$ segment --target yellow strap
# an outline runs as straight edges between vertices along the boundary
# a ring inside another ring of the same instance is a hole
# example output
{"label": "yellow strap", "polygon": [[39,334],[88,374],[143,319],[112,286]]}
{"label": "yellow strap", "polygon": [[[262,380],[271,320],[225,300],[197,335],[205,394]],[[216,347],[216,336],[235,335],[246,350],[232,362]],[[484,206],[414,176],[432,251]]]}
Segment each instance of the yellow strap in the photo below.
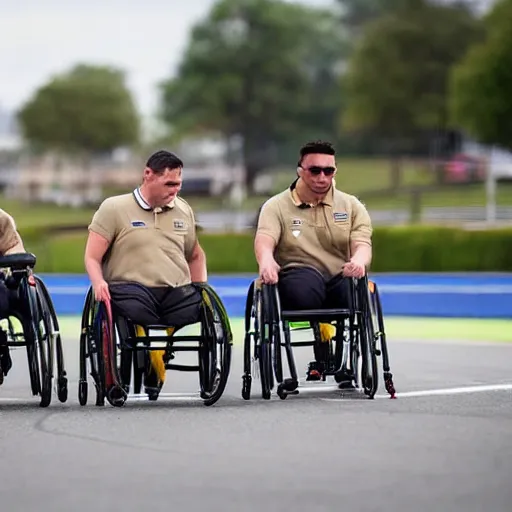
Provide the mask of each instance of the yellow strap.
{"label": "yellow strap", "polygon": [[[152,350],[149,352],[150,364],[150,374],[152,370],[155,372],[158,380],[158,385],[163,385],[166,379],[166,373],[165,364],[163,358],[165,354],[165,350]],[[136,336],[145,336],[146,334],[145,329],[141,326],[137,325],[135,326],[136,332]],[[171,336],[175,329],[171,327],[166,329],[167,334]]]}
{"label": "yellow strap", "polygon": [[334,337],[336,330],[334,326],[330,324],[324,323],[320,323],[319,326],[320,333],[322,342],[329,342]]}

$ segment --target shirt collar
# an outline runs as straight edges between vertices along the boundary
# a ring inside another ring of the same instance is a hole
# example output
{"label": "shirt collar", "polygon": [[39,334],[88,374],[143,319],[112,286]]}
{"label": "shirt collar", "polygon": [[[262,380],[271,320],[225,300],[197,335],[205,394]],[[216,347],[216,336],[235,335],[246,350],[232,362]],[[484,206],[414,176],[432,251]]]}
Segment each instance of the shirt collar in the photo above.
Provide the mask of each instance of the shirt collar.
{"label": "shirt collar", "polygon": [[[147,211],[152,211],[157,209],[150,206],[147,202],[142,195],[140,191],[140,187],[138,187],[133,190],[133,195],[138,205],[143,209]],[[171,209],[175,206],[175,202],[173,199],[171,202],[164,206],[163,210],[167,209]]]}
{"label": "shirt collar", "polygon": [[[311,204],[301,202],[296,191],[296,187],[298,182],[300,178],[296,178],[289,188],[290,196],[292,201],[294,205],[302,209],[311,208],[315,206]],[[325,197],[319,204],[332,207],[333,203],[333,196],[335,184],[334,179],[333,180],[332,185]]]}

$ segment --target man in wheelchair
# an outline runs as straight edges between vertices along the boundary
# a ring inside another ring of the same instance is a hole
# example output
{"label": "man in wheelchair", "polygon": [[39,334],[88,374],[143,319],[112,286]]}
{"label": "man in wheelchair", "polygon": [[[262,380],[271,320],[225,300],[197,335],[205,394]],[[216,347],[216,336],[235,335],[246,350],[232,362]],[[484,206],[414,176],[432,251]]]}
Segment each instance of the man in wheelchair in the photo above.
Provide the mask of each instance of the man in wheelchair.
{"label": "man in wheelchair", "polygon": [[[372,228],[370,216],[362,203],[354,196],[337,189],[334,180],[336,173],[335,151],[331,143],[318,141],[309,143],[301,148],[297,169],[297,178],[288,189],[270,198],[262,207],[258,220],[254,246],[261,281],[266,284],[277,284],[281,307],[286,310],[318,310],[332,308],[350,308],[352,304],[351,289],[351,278],[363,278],[372,259]],[[322,348],[329,349],[326,342],[320,350],[315,351],[315,360],[308,365],[307,380],[321,380],[326,358]],[[339,372],[334,376],[340,387],[354,387],[351,377]],[[326,341],[334,335],[334,328],[329,324],[321,325],[322,340]]]}
{"label": "man in wheelchair", "polygon": [[[89,227],[89,234],[85,254],[85,266],[97,301],[111,301],[113,312],[140,327],[151,325],[168,325],[176,329],[199,321],[202,297],[191,282],[207,282],[207,275],[205,255],[197,240],[194,214],[188,203],[177,195],[181,187],[183,162],[175,155],[166,151],[158,151],[148,159],[143,174],[143,183],[131,193],[107,198],[96,212]],[[146,376],[145,389],[160,389],[165,380],[164,351],[150,351],[151,365],[155,371]]]}
{"label": "man in wheelchair", "polygon": [[[13,218],[5,210],[0,209],[0,256],[5,256],[10,254],[21,253],[25,253],[24,245]],[[6,318],[9,314],[11,310],[11,302],[13,299],[11,291],[6,285],[4,272],[0,272],[0,320]],[[2,376],[1,381],[3,381],[3,376],[6,376],[12,366],[12,362],[7,344],[7,333],[0,327],[0,372]]]}

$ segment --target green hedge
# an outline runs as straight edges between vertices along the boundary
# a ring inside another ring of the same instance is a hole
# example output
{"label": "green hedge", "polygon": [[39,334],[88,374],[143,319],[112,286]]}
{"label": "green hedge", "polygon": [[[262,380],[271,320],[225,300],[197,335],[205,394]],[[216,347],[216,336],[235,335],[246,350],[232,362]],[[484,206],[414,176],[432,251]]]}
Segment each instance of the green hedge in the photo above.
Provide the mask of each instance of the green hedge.
{"label": "green hedge", "polygon": [[[419,226],[376,228],[374,232],[374,258],[371,271],[378,272],[414,272],[471,271],[512,271],[512,228],[474,231],[454,228]],[[26,231],[22,233],[28,250],[35,253],[38,257],[37,272],[84,273],[83,257],[87,232],[85,228],[83,232],[53,234],[43,231]],[[200,233],[200,241],[207,255],[209,273],[253,273],[257,271],[253,250],[253,234],[227,234],[219,235]]]}

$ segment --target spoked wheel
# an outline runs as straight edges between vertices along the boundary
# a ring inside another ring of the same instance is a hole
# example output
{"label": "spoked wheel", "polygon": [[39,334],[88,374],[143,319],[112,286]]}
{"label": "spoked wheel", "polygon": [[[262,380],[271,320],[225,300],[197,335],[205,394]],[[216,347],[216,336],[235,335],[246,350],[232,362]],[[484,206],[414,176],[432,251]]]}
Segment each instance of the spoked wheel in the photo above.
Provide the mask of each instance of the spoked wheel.
{"label": "spoked wheel", "polygon": [[269,310],[268,289],[264,285],[261,290],[257,290],[256,311],[260,335],[258,341],[257,349],[259,362],[260,375],[262,392],[262,398],[268,401],[271,397],[271,392],[274,386],[273,377],[272,352],[272,325],[269,318]]}
{"label": "spoked wheel", "polygon": [[51,404],[52,392],[53,364],[53,346],[52,325],[50,315],[47,309],[44,308],[42,299],[37,293],[35,277],[30,276],[20,283],[21,292],[25,299],[30,311],[30,320],[25,322],[24,330],[26,334],[27,352],[32,391],[34,396],[40,395],[40,407],[47,407]]}
{"label": "spoked wheel", "polygon": [[255,282],[253,281],[249,288],[246,300],[245,315],[245,325],[244,348],[243,362],[242,389],[242,398],[245,400],[250,400],[252,383],[251,365],[253,354],[253,339],[254,341],[254,355],[256,352],[256,334],[253,323],[255,309],[254,304],[254,296]]}
{"label": "spoked wheel", "polygon": [[98,306],[97,317],[98,320],[97,327],[99,331],[98,338],[101,339],[101,353],[104,369],[105,397],[110,404],[115,407],[123,407],[128,397],[128,392],[124,389],[120,373],[120,364],[118,356],[115,328],[110,303],[100,302]]}
{"label": "spoked wheel", "polygon": [[65,369],[63,348],[62,343],[59,324],[56,312],[53,306],[48,290],[42,281],[36,277],[37,287],[40,296],[44,303],[44,310],[48,312],[50,316],[52,329],[51,334],[55,342],[57,369],[57,395],[60,402],[65,403],[68,397],[68,382]]}
{"label": "spoked wheel", "polygon": [[105,376],[103,360],[101,353],[101,338],[98,338],[99,331],[97,324],[98,320],[96,316],[97,309],[97,305],[95,301],[92,288],[90,288],[86,297],[82,318],[80,342],[80,373],[78,394],[79,402],[82,406],[86,405],[88,396],[88,369],[93,381],[96,391],[96,406],[103,406],[105,397]]}
{"label": "spoked wheel", "polygon": [[201,393],[205,406],[210,406],[216,403],[221,397],[226,387],[230,371],[232,346],[232,332],[227,314],[219,298],[212,288],[204,284],[200,289],[203,301],[202,339],[199,350],[199,374]]}
{"label": "spoked wheel", "polygon": [[376,350],[375,343],[375,338],[370,308],[367,297],[362,294],[363,307],[362,312],[359,316],[358,322],[360,326],[359,330],[359,336],[362,360],[361,375],[362,384],[364,393],[372,400],[378,388],[378,371]]}
{"label": "spoked wheel", "polygon": [[283,383],[282,350],[282,343],[284,340],[284,334],[282,330],[282,326],[280,316],[280,308],[278,302],[278,298],[274,286],[264,286],[265,291],[264,292],[265,296],[264,303],[268,304],[267,311],[267,319],[270,324],[272,360],[273,364],[272,365],[276,381],[280,384]]}

